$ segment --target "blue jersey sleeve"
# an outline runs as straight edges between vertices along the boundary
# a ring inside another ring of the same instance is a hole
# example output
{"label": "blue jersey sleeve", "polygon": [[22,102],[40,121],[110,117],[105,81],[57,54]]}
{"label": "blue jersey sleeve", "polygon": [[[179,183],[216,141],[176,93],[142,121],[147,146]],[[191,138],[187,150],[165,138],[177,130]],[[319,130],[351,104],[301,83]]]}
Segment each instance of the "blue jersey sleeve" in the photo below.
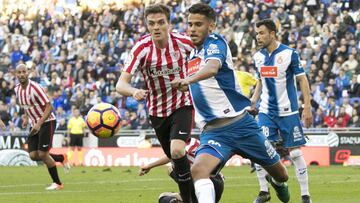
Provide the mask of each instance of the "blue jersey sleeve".
{"label": "blue jersey sleeve", "polygon": [[219,60],[220,63],[223,64],[225,63],[227,54],[227,47],[228,47],[224,39],[223,39],[219,36],[212,34],[211,34],[205,42],[204,45],[204,60],[206,61],[210,59],[214,59]]}
{"label": "blue jersey sleeve", "polygon": [[301,66],[299,54],[295,51],[293,51],[291,57],[291,62],[290,67],[293,72],[295,75],[299,75],[304,74],[304,70],[302,66]]}

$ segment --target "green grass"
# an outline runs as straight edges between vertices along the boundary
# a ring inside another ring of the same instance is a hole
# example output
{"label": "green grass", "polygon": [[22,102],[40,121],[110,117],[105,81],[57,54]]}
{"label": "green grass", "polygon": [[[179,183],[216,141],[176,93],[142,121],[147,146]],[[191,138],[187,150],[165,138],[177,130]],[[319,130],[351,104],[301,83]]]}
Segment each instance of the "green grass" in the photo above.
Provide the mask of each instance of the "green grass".
{"label": "green grass", "polygon": [[[162,192],[167,191],[177,191],[177,187],[166,175],[166,168],[162,167],[155,169],[145,176],[139,178],[137,175],[138,168],[132,167],[90,168],[81,167],[73,168],[69,174],[65,174],[60,166],[58,170],[65,187],[63,191],[45,191],[44,189],[50,181],[50,178],[45,167],[0,167],[0,203],[11,203],[24,202],[28,203],[85,202],[94,203],[98,202],[105,203],[115,202],[120,203],[156,203],[158,195]],[[314,203],[356,203],[360,202],[360,168],[354,167],[331,166],[331,167],[309,167],[310,189]],[[225,183],[225,189],[221,203],[251,203],[257,195],[259,189],[257,182],[256,175],[248,173],[250,170],[248,166],[242,167],[229,167],[222,169],[226,178]],[[299,186],[294,175],[294,169],[289,167],[290,178],[288,183],[291,193],[291,199],[293,203],[299,203],[300,199]],[[273,190],[271,190],[272,198],[272,203],[277,203],[278,201]]]}

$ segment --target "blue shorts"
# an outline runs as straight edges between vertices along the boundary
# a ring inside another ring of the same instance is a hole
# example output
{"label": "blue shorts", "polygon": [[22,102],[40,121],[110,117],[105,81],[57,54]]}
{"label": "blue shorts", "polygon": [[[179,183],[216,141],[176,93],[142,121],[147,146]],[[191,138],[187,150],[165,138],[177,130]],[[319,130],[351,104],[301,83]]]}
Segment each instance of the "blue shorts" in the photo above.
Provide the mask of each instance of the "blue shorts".
{"label": "blue shorts", "polygon": [[285,148],[291,148],[300,146],[305,145],[306,141],[304,136],[299,114],[296,114],[288,116],[280,117],[278,116],[274,117],[270,117],[268,114],[260,113],[258,117],[259,121],[259,125],[262,129],[264,134],[268,140],[275,142],[281,139],[283,140]]}
{"label": "blue shorts", "polygon": [[203,153],[209,154],[218,158],[221,160],[221,164],[218,169],[221,169],[232,156],[236,154],[249,159],[263,166],[269,166],[273,165],[279,161],[279,156],[268,140],[264,136],[261,129],[253,117],[247,113],[244,117],[237,121],[228,125],[218,128],[202,132],[200,136],[200,146],[196,152],[196,156]]}

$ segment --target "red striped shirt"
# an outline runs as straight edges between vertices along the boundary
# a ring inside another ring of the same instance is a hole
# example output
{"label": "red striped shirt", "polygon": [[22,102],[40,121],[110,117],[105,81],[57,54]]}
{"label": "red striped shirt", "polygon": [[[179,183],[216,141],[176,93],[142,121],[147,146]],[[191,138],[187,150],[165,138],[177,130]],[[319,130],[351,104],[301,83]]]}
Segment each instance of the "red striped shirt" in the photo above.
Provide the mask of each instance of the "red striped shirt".
{"label": "red striped shirt", "polygon": [[189,142],[186,143],[186,145],[185,149],[187,153],[187,157],[189,161],[190,165],[192,165],[195,159],[195,155],[196,151],[200,144],[200,141],[198,139],[192,138],[191,138]]}
{"label": "red striped shirt", "polygon": [[138,71],[140,71],[144,78],[146,88],[149,90],[149,94],[147,98],[147,107],[151,116],[162,117],[169,117],[175,110],[184,106],[192,105],[191,98],[189,92],[182,93],[176,89],[171,87],[170,82],[176,78],[184,78],[186,75],[188,66],[186,58],[194,47],[191,42],[190,38],[181,34],[175,33],[170,33],[167,47],[163,49],[160,49],[156,47],[150,35],[146,35],[139,39],[139,40],[132,49],[129,57],[125,63],[124,71],[133,75]]}
{"label": "red striped shirt", "polygon": [[[50,102],[48,97],[46,94],[44,89],[37,83],[33,81],[29,80],[29,82],[25,89],[19,84],[15,85],[15,90],[16,96],[21,107],[24,108],[26,114],[27,114],[31,121],[31,125],[34,126],[41,118],[44,115],[46,103]],[[45,122],[53,120],[57,119],[56,118],[53,112],[52,112]]]}

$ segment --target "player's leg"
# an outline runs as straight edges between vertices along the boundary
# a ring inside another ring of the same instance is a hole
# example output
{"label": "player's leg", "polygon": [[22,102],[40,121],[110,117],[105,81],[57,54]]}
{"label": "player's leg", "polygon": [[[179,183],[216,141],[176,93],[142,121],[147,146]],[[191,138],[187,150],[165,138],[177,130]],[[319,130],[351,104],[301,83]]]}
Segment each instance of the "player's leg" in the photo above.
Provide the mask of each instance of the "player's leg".
{"label": "player's leg", "polygon": [[311,202],[308,184],[308,178],[307,165],[302,153],[300,146],[303,146],[306,142],[303,132],[299,114],[289,116],[285,117],[279,122],[280,130],[281,135],[284,141],[284,147],[290,149],[290,157],[294,165],[295,169],[295,173],[298,181],[300,185],[301,195],[304,203]]}
{"label": "player's leg", "polygon": [[39,140],[38,151],[39,157],[46,165],[53,182],[50,186],[45,189],[47,190],[59,190],[63,188],[63,186],[59,178],[55,162],[49,153],[49,149],[51,148],[52,140],[56,123],[56,121],[51,121],[44,123],[41,127],[39,133]]}
{"label": "player's leg", "polygon": [[213,203],[220,199],[223,188],[223,181],[215,181],[211,179],[212,175],[219,173],[220,169],[224,166],[226,162],[233,154],[232,150],[234,145],[233,138],[231,134],[231,129],[228,129],[227,126],[223,127],[219,127],[213,128],[212,126],[208,126],[202,133],[200,137],[200,146],[197,150],[195,160],[193,165],[191,169],[192,176],[193,176],[196,194],[199,203]]}
{"label": "player's leg", "polygon": [[211,174],[221,162],[219,158],[213,155],[216,151],[210,148],[203,148],[199,150],[198,154],[195,159],[195,161],[191,169],[192,176],[193,176],[196,194],[199,203],[215,203],[216,201],[215,188],[213,183],[210,178]]}
{"label": "player's leg", "polygon": [[[260,165],[259,164],[255,164],[256,172],[260,188],[260,191],[254,202],[255,203],[259,203],[266,202],[270,201],[271,198],[269,190],[268,183],[266,179],[267,171]],[[276,125],[266,114],[260,113],[258,116],[258,123],[263,132],[263,133],[268,140],[276,140],[278,137],[278,129]]]}
{"label": "player's leg", "polygon": [[31,160],[36,161],[41,161],[41,159],[40,159],[37,151],[38,147],[39,138],[39,134],[35,134],[35,135],[28,136],[27,140],[29,156],[30,156]]}
{"label": "player's leg", "polygon": [[262,131],[252,116],[247,115],[242,119],[237,122],[236,131],[238,135],[237,139],[237,149],[236,153],[242,156],[250,159],[256,163],[263,166],[264,169],[268,172],[271,177],[270,182],[276,191],[279,198],[282,202],[288,202],[290,197],[287,185],[285,182],[288,180],[288,175],[286,169],[282,164],[279,156],[269,141],[265,137]]}
{"label": "player's leg", "polygon": [[[185,142],[181,140],[184,135],[181,135],[180,139],[176,137],[176,134],[170,132],[176,132],[175,127],[180,125],[177,123],[174,124],[173,121],[174,119],[170,117],[166,118],[156,117],[150,116],[151,121],[152,125],[155,130],[158,139],[164,152],[169,158],[173,160],[174,164],[174,171],[178,177],[179,172],[181,174],[186,174],[182,176],[182,182],[178,181],[178,185],[181,196],[185,202],[191,202],[191,199],[196,199],[192,180],[190,170],[190,166],[185,165],[190,163],[188,163],[187,158],[185,154]],[[174,160],[172,157],[171,148],[171,143],[172,138],[177,138],[174,140],[180,142],[180,145],[184,147],[180,149],[183,149],[184,151],[180,150],[176,150],[180,148],[174,148],[175,152],[173,152],[174,156],[180,156],[179,154],[183,153],[184,156]],[[171,115],[173,116],[176,112]],[[190,117],[190,122],[192,120]],[[184,142],[184,144],[181,143]]]}
{"label": "player's leg", "polygon": [[190,136],[193,124],[193,107],[182,107],[174,112],[169,118],[170,126],[170,139],[171,141],[170,146],[170,150],[171,158],[173,161],[174,166],[173,168],[178,178],[178,183],[180,191],[181,196],[184,202],[197,202],[194,186],[190,170],[190,164],[187,157],[185,148],[186,146],[186,142]]}
{"label": "player's leg", "polygon": [[[221,198],[222,194],[224,190],[224,179],[222,174],[220,173],[216,174],[218,175],[212,176],[210,178],[211,181],[214,185],[216,202],[219,202]],[[159,198],[159,203],[164,203],[174,201],[175,203],[175,200],[181,202],[182,202],[182,200],[178,193],[165,192],[161,194]],[[168,169],[168,174],[176,183],[178,178],[174,171],[172,166],[169,166]],[[160,200],[161,198],[161,202]]]}
{"label": "player's leg", "polygon": [[83,164],[83,154],[82,150],[83,144],[83,135],[77,135],[77,144],[76,142],[77,148],[76,146],[77,150],[77,159],[80,166],[84,165]]}

